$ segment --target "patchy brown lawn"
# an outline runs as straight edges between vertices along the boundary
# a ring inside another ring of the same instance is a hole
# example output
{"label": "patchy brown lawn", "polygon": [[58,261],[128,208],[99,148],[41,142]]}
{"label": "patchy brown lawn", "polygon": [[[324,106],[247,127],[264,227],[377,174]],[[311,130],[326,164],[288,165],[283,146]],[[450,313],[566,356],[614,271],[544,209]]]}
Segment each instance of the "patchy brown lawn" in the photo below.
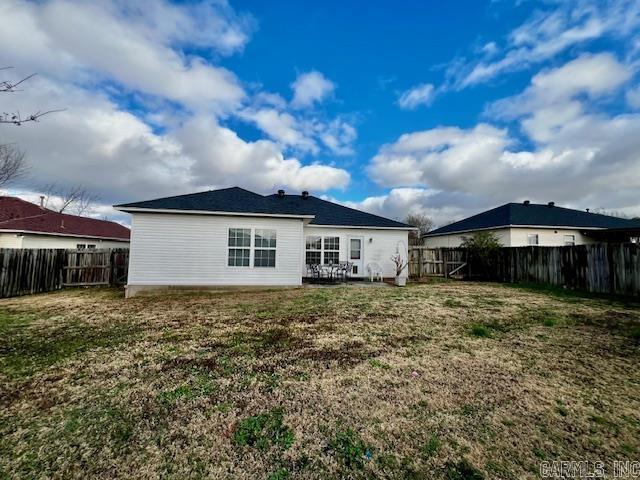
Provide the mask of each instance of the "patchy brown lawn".
{"label": "patchy brown lawn", "polygon": [[413,478],[536,478],[542,460],[636,460],[640,459],[640,305],[613,300],[588,298],[488,284],[434,283],[387,289],[355,288],[279,290],[142,297],[125,301],[117,290],[77,290],[0,301],[0,476],[19,478],[82,477],[105,478]]}

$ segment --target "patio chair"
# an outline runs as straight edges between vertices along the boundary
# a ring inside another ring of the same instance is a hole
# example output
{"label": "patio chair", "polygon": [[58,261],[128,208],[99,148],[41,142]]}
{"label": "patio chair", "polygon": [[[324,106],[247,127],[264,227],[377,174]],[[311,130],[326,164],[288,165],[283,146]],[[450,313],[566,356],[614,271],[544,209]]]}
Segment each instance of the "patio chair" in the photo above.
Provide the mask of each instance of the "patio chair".
{"label": "patio chair", "polygon": [[307,277],[311,279],[312,282],[318,282],[321,280],[322,276],[321,266],[317,264],[308,264],[306,265]]}
{"label": "patio chair", "polygon": [[339,274],[344,282],[347,282],[350,277],[351,274],[353,269],[353,262],[343,261],[341,261],[340,264]]}
{"label": "patio chair", "polygon": [[367,265],[367,270],[369,277],[369,281],[373,282],[373,281],[377,279],[381,282],[383,281],[382,273],[382,269],[379,264],[375,262],[372,262]]}

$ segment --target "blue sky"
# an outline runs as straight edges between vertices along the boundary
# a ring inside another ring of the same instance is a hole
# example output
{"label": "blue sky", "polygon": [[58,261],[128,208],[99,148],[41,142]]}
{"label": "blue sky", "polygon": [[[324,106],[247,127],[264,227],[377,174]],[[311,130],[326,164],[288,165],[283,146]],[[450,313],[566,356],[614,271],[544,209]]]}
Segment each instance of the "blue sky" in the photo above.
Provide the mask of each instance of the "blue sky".
{"label": "blue sky", "polygon": [[348,2],[151,1],[135,3],[118,0],[96,4],[69,0],[24,1],[8,0],[0,6],[0,40],[6,44],[21,30],[32,34],[5,57],[5,63],[14,67],[9,75],[39,74],[24,92],[4,100],[4,110],[64,107],[66,111],[29,127],[2,129],[3,141],[16,142],[26,153],[32,168],[30,177],[13,191],[31,199],[47,184],[84,185],[102,198],[95,214],[116,216],[110,204],[235,185],[266,193],[281,187],[293,192],[308,189],[314,194],[397,219],[411,212],[426,212],[438,225],[511,200],[551,201],[578,208],[601,208],[630,215],[640,214],[640,138],[640,88],[638,78],[640,2],[627,0],[589,1]]}

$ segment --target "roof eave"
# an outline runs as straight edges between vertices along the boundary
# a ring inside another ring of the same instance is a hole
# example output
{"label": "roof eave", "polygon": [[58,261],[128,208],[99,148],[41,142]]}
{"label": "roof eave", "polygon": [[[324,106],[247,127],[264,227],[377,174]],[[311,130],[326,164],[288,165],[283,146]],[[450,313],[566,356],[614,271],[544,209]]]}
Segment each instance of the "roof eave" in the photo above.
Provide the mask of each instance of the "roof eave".
{"label": "roof eave", "polygon": [[233,212],[221,211],[199,210],[169,209],[148,208],[140,207],[131,207],[115,205],[112,207],[119,211],[130,213],[163,213],[182,214],[205,215],[230,216],[264,217],[280,218],[311,219],[315,218],[315,215],[299,214],[274,214],[255,212]]}
{"label": "roof eave", "polygon": [[609,230],[610,227],[565,226],[559,225],[533,225],[507,224],[509,225],[504,225],[462,230],[457,230],[439,233],[435,233],[429,232],[421,236],[424,237],[432,237],[445,235],[449,235],[473,232],[509,228],[531,228],[554,229],[581,230]]}
{"label": "roof eave", "polygon": [[89,235],[78,233],[64,233],[44,231],[39,231],[19,229],[4,229],[0,228],[0,233],[15,233],[28,234],[41,235],[58,236],[80,238],[88,238],[105,240],[126,242],[130,242],[130,238],[116,237],[99,236],[95,235]]}

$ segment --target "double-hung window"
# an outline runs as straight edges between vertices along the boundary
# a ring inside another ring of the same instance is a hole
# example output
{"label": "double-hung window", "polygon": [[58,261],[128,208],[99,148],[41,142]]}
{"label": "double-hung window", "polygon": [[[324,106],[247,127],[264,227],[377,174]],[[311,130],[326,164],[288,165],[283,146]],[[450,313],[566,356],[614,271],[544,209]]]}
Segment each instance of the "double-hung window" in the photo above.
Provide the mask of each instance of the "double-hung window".
{"label": "double-hung window", "polygon": [[276,257],[276,230],[260,229],[256,229],[254,237],[254,267],[275,267]]}
{"label": "double-hung window", "polygon": [[321,259],[322,241],[321,237],[316,235],[310,235],[306,237],[306,246],[305,263],[308,265],[316,265],[321,263]]}
{"label": "double-hung window", "polygon": [[324,237],[324,264],[335,264],[339,263],[339,237]]}
{"label": "double-hung window", "polygon": [[575,244],[575,235],[564,235],[564,245],[567,246],[574,246]]}
{"label": "double-hung window", "polygon": [[250,266],[251,244],[251,229],[239,228],[229,228],[228,245],[228,266],[235,266],[246,267]]}
{"label": "double-hung window", "polygon": [[528,234],[527,237],[528,245],[538,245],[539,243],[539,238],[538,234]]}

